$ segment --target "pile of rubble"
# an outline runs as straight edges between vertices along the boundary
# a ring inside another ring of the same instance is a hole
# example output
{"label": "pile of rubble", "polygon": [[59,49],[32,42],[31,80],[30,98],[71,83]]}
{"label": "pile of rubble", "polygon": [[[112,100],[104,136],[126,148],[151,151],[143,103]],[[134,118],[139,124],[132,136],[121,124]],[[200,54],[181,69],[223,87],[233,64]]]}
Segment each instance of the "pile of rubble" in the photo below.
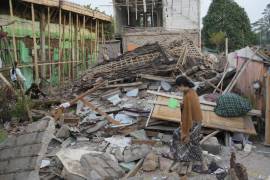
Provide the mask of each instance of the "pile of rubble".
{"label": "pile of rubble", "polygon": [[[179,107],[169,107],[168,101],[177,99],[181,102],[182,94],[177,91],[174,83],[176,75],[185,74],[194,82],[199,95],[211,94],[201,99],[202,104],[207,105],[207,110],[211,112],[216,94],[212,92],[222,92],[235,76],[236,70],[215,69],[217,63],[201,54],[191,41],[185,39],[172,42],[169,46],[165,47],[156,43],[143,46],[110,61],[101,63],[90,69],[69,87],[61,91],[62,105],[55,108],[52,112],[56,128],[52,136],[44,142],[42,147],[37,146],[34,154],[22,153],[22,158],[37,156],[30,168],[22,167],[21,173],[28,174],[24,177],[36,176],[37,169],[41,168],[39,172],[40,179],[52,179],[56,178],[73,179],[146,179],[153,176],[157,179],[179,179],[179,176],[188,175],[196,176],[201,173],[221,179],[227,175],[229,168],[220,162],[222,153],[230,154],[230,149],[222,148],[217,139],[214,135],[229,127],[216,128],[209,122],[205,122],[203,133],[208,135],[201,140],[208,171],[203,171],[200,162],[188,163],[177,162],[164,156],[170,149],[170,144],[172,140],[172,131],[179,126],[180,118],[174,119],[176,112],[180,112]],[[44,127],[33,128],[30,132],[28,126],[22,135],[17,135],[15,144],[25,146],[22,136],[26,136],[33,131],[41,132],[34,136],[43,139],[48,136],[43,133]],[[20,176],[14,172],[4,171],[5,167],[0,173],[0,177]],[[160,106],[165,106],[164,117],[159,119],[154,115],[164,110]],[[50,117],[46,117],[37,123],[47,122]],[[0,167],[6,166],[1,159]],[[159,97],[167,98],[170,100],[165,100]],[[237,130],[235,126],[235,132],[242,132]],[[39,154],[43,156],[41,160]],[[14,147],[2,145],[6,147]]]}

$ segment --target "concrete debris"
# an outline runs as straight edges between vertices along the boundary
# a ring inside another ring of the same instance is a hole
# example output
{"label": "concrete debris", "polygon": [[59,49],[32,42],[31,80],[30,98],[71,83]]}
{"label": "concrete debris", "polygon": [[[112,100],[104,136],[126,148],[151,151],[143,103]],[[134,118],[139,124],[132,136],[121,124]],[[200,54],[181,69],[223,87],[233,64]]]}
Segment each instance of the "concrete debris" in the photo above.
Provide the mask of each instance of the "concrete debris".
{"label": "concrete debris", "polygon": [[89,134],[95,132],[102,128],[109,123],[106,121],[100,121],[98,122],[94,125],[94,127],[89,128],[85,131]]}
{"label": "concrete debris", "polygon": [[114,105],[116,105],[120,103],[121,101],[121,97],[120,99],[119,94],[115,94],[117,95],[114,95],[106,99],[108,100]]}
{"label": "concrete debris", "polygon": [[83,168],[87,174],[87,179],[90,180],[97,180],[118,179],[124,175],[124,172],[118,164],[118,163],[114,161],[107,155],[107,156],[103,154],[102,155],[98,155],[86,154],[82,156],[80,162]]}
{"label": "concrete debris", "polygon": [[4,179],[27,180],[39,180],[39,170],[41,166],[43,158],[47,150],[48,145],[53,136],[55,130],[54,119],[48,116],[38,121],[28,125],[23,133],[17,135],[13,135],[7,138],[4,142],[0,144],[0,179],[6,180]]}
{"label": "concrete debris", "polygon": [[124,168],[122,169],[126,172],[128,172],[133,169],[136,165],[136,163],[135,162],[131,162],[125,163],[126,162],[122,162],[119,164],[121,168]]}
{"label": "concrete debris", "polygon": [[70,135],[70,130],[69,126],[68,126],[64,124],[64,126],[63,124],[59,130],[58,129],[55,136],[58,138],[62,138],[65,139],[69,137]]}
{"label": "concrete debris", "polygon": [[126,93],[126,96],[131,97],[137,97],[139,92],[139,89],[137,88],[132,90],[131,90]]}
{"label": "concrete debris", "polygon": [[142,129],[140,130],[134,131],[130,133],[130,136],[137,138],[135,139],[145,140],[149,140],[149,138],[148,138],[144,129]]}
{"label": "concrete debris", "polygon": [[157,155],[155,153],[151,152],[145,157],[142,168],[145,171],[153,171],[157,169],[159,165],[159,159]]}
{"label": "concrete debris", "polygon": [[217,138],[215,137],[211,137],[208,139],[201,145],[204,150],[209,152],[209,153],[217,155],[217,153],[218,155],[221,149],[221,145],[219,143]]}
{"label": "concrete debris", "polygon": [[169,91],[173,88],[172,87],[169,83],[165,81],[161,81],[161,86],[163,90],[168,92]]}
{"label": "concrete debris", "polygon": [[120,136],[113,136],[115,137],[105,138],[104,140],[110,143],[113,147],[117,147],[124,148],[128,146],[130,146],[131,142],[131,138]]}
{"label": "concrete debris", "polygon": [[169,172],[170,169],[173,164],[174,161],[166,158],[160,157],[159,158],[159,164],[160,170],[162,170],[164,172]]}
{"label": "concrete debris", "polygon": [[245,144],[244,148],[244,152],[251,152],[253,146],[250,144]]}
{"label": "concrete debris", "polygon": [[135,120],[135,118],[125,114],[118,114],[120,113],[116,114],[114,119],[118,121],[120,121],[121,124],[132,124]]}

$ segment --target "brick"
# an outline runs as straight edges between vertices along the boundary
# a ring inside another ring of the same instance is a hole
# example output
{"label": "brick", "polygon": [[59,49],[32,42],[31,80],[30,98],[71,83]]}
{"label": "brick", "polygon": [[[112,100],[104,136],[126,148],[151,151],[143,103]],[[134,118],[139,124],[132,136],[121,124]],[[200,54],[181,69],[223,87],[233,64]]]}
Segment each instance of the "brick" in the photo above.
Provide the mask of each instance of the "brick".
{"label": "brick", "polygon": [[19,158],[10,160],[9,163],[8,167],[6,171],[6,172],[10,173],[20,171],[35,169],[36,165],[37,167],[36,161],[37,163],[37,157],[26,157],[24,158]]}
{"label": "brick", "polygon": [[0,152],[0,161],[5,160],[12,158],[15,158],[17,155],[18,148],[8,148],[6,149],[2,149]]}
{"label": "brick", "polygon": [[40,151],[43,145],[44,144],[34,144],[32,145],[27,145],[20,148],[19,155],[21,157],[29,156],[33,156],[40,155]]}
{"label": "brick", "polygon": [[15,136],[9,136],[5,141],[0,144],[0,150],[4,148],[12,147],[16,145],[16,141],[17,137]]}
{"label": "brick", "polygon": [[[3,180],[14,180],[14,174],[9,174],[5,175],[0,175],[0,179]],[[16,180],[17,180],[17,179],[16,178]]]}
{"label": "brick", "polygon": [[5,161],[1,161],[0,164],[0,174],[4,174],[6,172],[6,168],[7,168],[9,162],[7,160]]}
{"label": "brick", "polygon": [[32,144],[36,143],[38,141],[37,137],[38,138],[39,133],[36,132],[36,133],[25,134],[21,135],[18,137],[16,145],[19,146],[23,145]]}
{"label": "brick", "polygon": [[39,179],[38,171],[25,171],[27,172],[16,173],[14,176],[14,180],[35,180]]}

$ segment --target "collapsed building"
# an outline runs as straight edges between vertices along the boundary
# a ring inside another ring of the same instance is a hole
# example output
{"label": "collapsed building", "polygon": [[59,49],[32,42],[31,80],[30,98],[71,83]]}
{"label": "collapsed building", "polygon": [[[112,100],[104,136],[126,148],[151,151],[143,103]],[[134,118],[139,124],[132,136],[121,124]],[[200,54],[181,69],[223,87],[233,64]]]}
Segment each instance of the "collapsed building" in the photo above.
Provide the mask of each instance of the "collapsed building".
{"label": "collapsed building", "polygon": [[[30,100],[33,105],[26,112],[35,122],[21,122],[22,118],[17,116],[8,121],[3,122],[3,129],[7,134],[0,146],[0,179],[26,180],[51,179],[83,180],[94,179],[178,179],[182,178],[197,179],[269,179],[269,167],[270,159],[265,155],[270,153],[258,143],[270,144],[270,90],[269,55],[246,48],[249,53],[239,53],[228,61],[225,57],[213,58],[202,53],[200,49],[199,17],[200,1],[190,0],[173,1],[139,0],[114,1],[117,33],[122,38],[123,54],[118,54],[119,48],[115,52],[110,43],[120,43],[114,40],[105,41],[103,27],[111,21],[109,16],[68,2],[55,0],[46,1],[20,0],[1,1],[7,15],[7,7],[16,9],[9,16],[16,15],[16,21],[4,20],[3,26],[6,33],[1,34],[1,40],[8,38],[9,46],[1,49],[4,66],[1,70],[8,72],[13,61],[16,57],[25,76],[23,56],[28,58],[27,68],[36,75],[31,77],[33,81],[39,76],[42,80],[45,66],[45,77],[56,78],[58,87],[42,89],[49,91],[48,96]],[[202,112],[202,131],[199,138],[205,160],[206,171],[202,167],[202,162],[183,162],[167,156],[172,146],[173,133],[181,124],[181,113],[180,108],[183,101],[183,93],[179,92],[174,79],[179,75],[184,75],[194,82]],[[29,23],[32,29],[31,33],[24,38],[15,36],[14,29],[19,27],[13,24]],[[17,89],[9,82],[8,73],[0,74],[0,89],[10,89],[12,94]],[[220,105],[219,100],[228,94],[239,99],[236,103],[227,102],[220,108],[226,114],[219,114],[216,110]],[[30,14],[23,20],[19,18],[21,7],[32,10]],[[46,21],[48,30],[44,34],[42,22],[43,12],[48,13]],[[49,62],[39,60],[42,56],[44,49]],[[16,45],[25,43],[28,49],[22,47],[16,50]],[[244,109],[243,104],[251,105],[244,112],[236,113]],[[110,56],[104,58],[103,46]],[[54,71],[59,73],[57,77],[51,76]],[[34,33],[40,23],[39,33]],[[7,100],[11,100],[12,96],[6,95]],[[36,18],[42,21],[35,23]],[[250,71],[254,71],[254,75],[250,75]],[[7,109],[0,109],[1,113]],[[15,97],[13,101],[20,99]]]}
{"label": "collapsed building", "polygon": [[124,51],[131,50],[137,47],[150,43],[159,42],[159,43],[172,41],[180,36],[187,37],[194,41],[196,46],[200,48],[201,44],[200,39],[201,39],[200,30],[200,1],[196,0],[181,0],[177,1],[169,0],[114,0],[113,2],[116,30],[116,34],[122,39]]}

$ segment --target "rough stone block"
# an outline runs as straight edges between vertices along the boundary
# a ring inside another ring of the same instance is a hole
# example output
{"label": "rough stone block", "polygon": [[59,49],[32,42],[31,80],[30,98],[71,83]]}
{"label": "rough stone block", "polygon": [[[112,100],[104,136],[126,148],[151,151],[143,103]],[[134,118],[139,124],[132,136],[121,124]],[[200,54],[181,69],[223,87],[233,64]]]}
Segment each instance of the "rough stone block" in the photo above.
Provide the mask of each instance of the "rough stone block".
{"label": "rough stone block", "polygon": [[0,150],[4,148],[7,148],[15,146],[16,144],[17,137],[15,136],[11,136],[9,137],[5,140],[5,141],[0,144]]}
{"label": "rough stone block", "polygon": [[150,147],[146,145],[133,145],[129,147],[127,147],[129,148],[124,151],[124,162],[129,162],[133,161],[138,160],[145,157],[150,151]]}
{"label": "rough stone block", "polygon": [[218,141],[216,137],[210,137],[209,139],[205,141],[202,145],[202,149],[209,152],[209,153],[214,154],[216,155],[220,153],[221,147],[221,146]]}
{"label": "rough stone block", "polygon": [[20,148],[19,147],[19,151],[18,155],[21,157],[30,156],[36,156],[41,154],[40,151],[41,150],[43,145],[41,144],[35,144],[31,145],[27,145]]}
{"label": "rough stone block", "polygon": [[2,174],[4,175],[0,175],[0,179],[3,180],[14,180],[14,174]]}
{"label": "rough stone block", "polygon": [[36,133],[24,134],[19,136],[17,140],[17,144],[15,145],[20,146],[30,144],[40,143],[42,139],[43,138],[38,139],[39,132],[38,134],[38,132],[34,132]]}
{"label": "rough stone block", "polygon": [[1,161],[0,164],[0,174],[4,174],[6,171],[6,169],[8,165],[8,161],[7,160],[5,161]]}
{"label": "rough stone block", "polygon": [[144,171],[152,171],[156,170],[159,165],[158,156],[154,153],[152,152],[148,154],[144,160],[142,167]]}
{"label": "rough stone block", "polygon": [[70,131],[69,126],[65,125],[62,125],[62,126],[57,132],[55,136],[58,138],[64,138],[65,139],[69,137],[70,135]]}
{"label": "rough stone block", "polygon": [[170,168],[172,165],[174,161],[166,158],[160,157],[159,158],[159,162],[160,170],[167,172],[171,169]]}

